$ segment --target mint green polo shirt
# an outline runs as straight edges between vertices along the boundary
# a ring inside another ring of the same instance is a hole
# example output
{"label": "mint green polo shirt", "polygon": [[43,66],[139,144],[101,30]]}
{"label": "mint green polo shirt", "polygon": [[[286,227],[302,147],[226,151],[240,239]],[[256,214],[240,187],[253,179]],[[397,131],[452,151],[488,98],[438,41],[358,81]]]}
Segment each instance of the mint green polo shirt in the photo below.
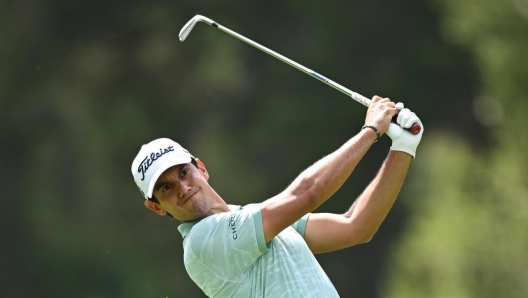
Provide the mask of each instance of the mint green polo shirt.
{"label": "mint green polo shirt", "polygon": [[309,214],[281,232],[266,245],[264,235],[260,205],[253,204],[242,207],[230,205],[231,211],[213,215],[198,221],[182,223],[178,228],[183,237],[184,257],[185,268],[193,281],[210,297],[256,297],[269,298],[282,297],[286,298],[299,297],[326,298],[339,296],[336,290],[308,247],[303,237]]}

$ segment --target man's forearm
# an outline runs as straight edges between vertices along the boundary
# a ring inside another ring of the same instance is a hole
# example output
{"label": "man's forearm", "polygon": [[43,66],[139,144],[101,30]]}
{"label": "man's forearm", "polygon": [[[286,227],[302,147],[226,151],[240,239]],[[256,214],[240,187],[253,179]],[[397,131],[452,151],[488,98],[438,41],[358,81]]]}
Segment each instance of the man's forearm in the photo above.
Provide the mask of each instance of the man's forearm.
{"label": "man's forearm", "polygon": [[350,175],[353,170],[368,150],[377,137],[376,133],[371,129],[366,129],[361,131],[338,149],[332,153],[318,161],[304,171],[281,193],[265,201],[260,205],[262,217],[265,241],[268,242],[285,228],[292,224],[304,215],[313,211],[323,203],[333,194],[337,191]]}
{"label": "man's forearm", "polygon": [[392,150],[374,180],[369,184],[363,193],[359,196],[345,216],[350,218],[356,224],[362,227],[362,233],[365,233],[365,238],[370,239],[376,232],[388,213],[394,202],[401,188],[409,168],[412,157],[406,153]]}
{"label": "man's forearm", "polygon": [[339,189],[348,178],[354,169],[373,143],[376,138],[376,133],[370,129],[365,129],[356,135],[334,152],[320,160],[302,172],[286,190],[295,195],[302,194],[307,195],[313,200],[314,204],[313,209],[314,209],[325,201]]}

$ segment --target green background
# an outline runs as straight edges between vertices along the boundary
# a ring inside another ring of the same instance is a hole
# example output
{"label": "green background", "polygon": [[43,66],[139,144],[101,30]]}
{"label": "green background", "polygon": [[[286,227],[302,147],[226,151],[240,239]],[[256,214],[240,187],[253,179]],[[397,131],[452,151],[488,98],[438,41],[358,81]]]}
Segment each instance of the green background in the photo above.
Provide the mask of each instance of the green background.
{"label": "green background", "polygon": [[[367,97],[378,95],[400,101],[421,116],[426,131],[401,194],[380,230],[370,243],[317,257],[342,297],[524,297],[528,291],[528,209],[526,112],[528,108],[528,0],[280,1],[82,1],[30,0],[26,1],[0,1],[0,148],[2,203],[1,211],[0,280],[2,297],[204,297],[184,271],[178,221],[158,217],[147,210],[130,174],[130,165],[141,144],[162,136],[176,140],[207,164],[212,187],[230,204],[257,203],[280,192],[306,167],[337,148],[362,127],[366,108],[331,88],[281,62],[213,28],[199,23],[183,44],[177,39],[180,28],[197,13],[204,15]],[[343,213],[377,172],[391,144],[386,136],[376,143],[341,190],[317,211]]]}

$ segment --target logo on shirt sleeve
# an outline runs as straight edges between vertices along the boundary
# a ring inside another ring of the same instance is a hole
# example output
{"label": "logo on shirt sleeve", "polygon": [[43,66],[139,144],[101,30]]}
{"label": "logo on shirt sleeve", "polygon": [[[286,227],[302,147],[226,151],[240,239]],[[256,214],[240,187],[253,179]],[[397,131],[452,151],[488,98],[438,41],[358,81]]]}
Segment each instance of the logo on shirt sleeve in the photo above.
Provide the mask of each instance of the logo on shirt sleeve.
{"label": "logo on shirt sleeve", "polygon": [[233,213],[230,217],[229,226],[231,230],[232,234],[233,241],[234,239],[235,241],[238,237],[237,233],[236,228],[235,214]]}

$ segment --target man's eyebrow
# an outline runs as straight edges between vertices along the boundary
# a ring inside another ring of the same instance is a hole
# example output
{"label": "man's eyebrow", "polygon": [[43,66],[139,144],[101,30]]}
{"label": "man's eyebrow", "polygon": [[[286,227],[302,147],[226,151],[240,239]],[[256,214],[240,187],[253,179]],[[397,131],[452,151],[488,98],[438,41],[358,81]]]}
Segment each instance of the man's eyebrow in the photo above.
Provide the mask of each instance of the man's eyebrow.
{"label": "man's eyebrow", "polygon": [[167,184],[167,181],[159,181],[155,184],[153,192],[155,193],[159,191],[161,188]]}
{"label": "man's eyebrow", "polygon": [[[169,181],[163,180],[158,180],[155,185],[154,188],[153,192],[157,192],[163,187],[167,184],[169,183]],[[173,166],[177,168],[177,172],[179,173],[182,169],[182,168],[186,166],[188,164],[180,164],[175,166]]]}

